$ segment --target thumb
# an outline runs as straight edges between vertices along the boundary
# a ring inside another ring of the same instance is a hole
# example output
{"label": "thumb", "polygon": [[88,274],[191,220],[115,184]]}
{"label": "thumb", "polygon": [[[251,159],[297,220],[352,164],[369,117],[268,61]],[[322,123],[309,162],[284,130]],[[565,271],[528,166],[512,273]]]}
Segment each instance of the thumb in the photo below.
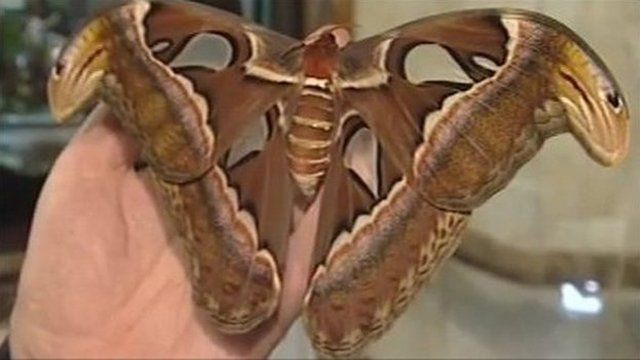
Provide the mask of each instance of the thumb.
{"label": "thumb", "polygon": [[88,171],[101,174],[125,172],[131,169],[139,154],[139,150],[133,138],[126,133],[117,117],[111,112],[105,104],[101,103],[87,116],[85,122],[64,151],[59,160],[64,162],[69,161],[74,164],[78,171],[84,172]]}

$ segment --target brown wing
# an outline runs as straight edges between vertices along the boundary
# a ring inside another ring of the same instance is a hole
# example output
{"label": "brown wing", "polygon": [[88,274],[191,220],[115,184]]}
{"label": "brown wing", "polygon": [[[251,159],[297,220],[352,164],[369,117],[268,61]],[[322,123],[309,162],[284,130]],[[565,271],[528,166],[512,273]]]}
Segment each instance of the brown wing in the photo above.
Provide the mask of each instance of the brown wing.
{"label": "brown wing", "polygon": [[[101,94],[122,117],[125,125],[142,141],[144,158],[167,180],[178,182],[187,181],[201,175],[218,157],[223,155],[251,122],[259,118],[290,90],[296,71],[296,64],[285,63],[280,55],[296,42],[292,39],[269,31],[247,22],[233,14],[192,3],[136,1],[109,11],[91,21],[72,41],[60,56],[49,83],[50,106],[55,117],[64,120],[93,102]],[[247,73],[267,71],[291,82],[267,81]]]}
{"label": "brown wing", "polygon": [[[150,166],[168,202],[174,222],[188,249],[195,298],[221,330],[229,332],[247,332],[272,315],[280,298],[280,272],[283,268],[290,225],[292,199],[282,135],[278,123],[281,109],[295,83],[296,63],[284,63],[282,54],[294,44],[294,40],[265,30],[228,13],[191,3],[135,1],[109,11],[91,21],[64,50],[52,74],[49,85],[50,105],[55,116],[63,120],[100,97],[109,104],[129,132],[137,138],[142,150],[142,157]],[[269,80],[254,74],[268,74]]]}
{"label": "brown wing", "polygon": [[[305,315],[314,346],[321,352],[331,355],[351,355],[382,333],[403,310],[409,298],[455,248],[470,212],[506,185],[518,169],[537,152],[546,138],[570,130],[593,158],[606,166],[624,158],[628,143],[628,113],[615,83],[602,63],[577,36],[560,24],[540,15],[508,10],[483,10],[453,13],[417,21],[347,47],[344,52],[339,86],[343,97],[342,107],[354,116],[345,116],[339,135],[342,143],[352,142],[350,121],[354,121],[369,129],[379,144],[375,172],[377,191],[372,191],[340,159],[348,155],[344,145],[334,148],[332,163],[325,180],[315,258],[318,265],[306,300]],[[450,65],[467,77],[467,82],[436,79],[413,81],[406,65],[412,51],[423,45],[440,48],[451,59]]]}
{"label": "brown wing", "polygon": [[[349,143],[354,141],[359,132],[367,131],[360,116],[351,116],[344,121],[340,141],[334,145],[331,154],[333,160],[326,176],[322,194],[315,257],[316,268],[305,301],[304,315],[307,328],[314,346],[321,353],[332,356],[351,356],[369,342],[381,335],[404,310],[416,291],[440,264],[454,252],[467,221],[468,214],[440,210],[427,202],[409,185],[408,180],[381,146],[369,157],[366,150],[356,155],[350,153]],[[372,161],[373,172],[358,171],[358,167],[351,161],[345,163],[342,159],[354,156],[355,162]],[[378,179],[374,182],[366,181],[365,176],[371,174]]]}
{"label": "brown wing", "polygon": [[[343,91],[348,102],[359,111],[381,140],[387,143],[420,192],[433,204],[441,208],[464,211],[473,209],[505,186],[519,168],[535,154],[546,138],[568,131],[574,135],[593,159],[606,166],[618,163],[627,153],[629,138],[628,110],[616,83],[599,57],[573,32],[556,21],[538,14],[513,10],[472,10],[436,16],[405,25],[379,36],[361,41],[346,49],[343,61]],[[407,73],[407,55],[422,46],[438,47],[451,56],[451,66],[471,79],[468,83],[441,81],[412,82]],[[371,98],[379,99],[375,105]]]}
{"label": "brown wing", "polygon": [[289,178],[284,139],[277,124],[278,113],[275,109],[262,116],[221,159],[218,164],[198,181],[177,185],[158,179],[170,209],[179,233],[183,236],[190,263],[191,280],[194,288],[194,299],[202,308],[206,309],[216,325],[225,332],[240,333],[250,330],[271,316],[279,303],[281,287],[280,276],[283,270],[291,221],[291,210],[293,201],[292,186]]}

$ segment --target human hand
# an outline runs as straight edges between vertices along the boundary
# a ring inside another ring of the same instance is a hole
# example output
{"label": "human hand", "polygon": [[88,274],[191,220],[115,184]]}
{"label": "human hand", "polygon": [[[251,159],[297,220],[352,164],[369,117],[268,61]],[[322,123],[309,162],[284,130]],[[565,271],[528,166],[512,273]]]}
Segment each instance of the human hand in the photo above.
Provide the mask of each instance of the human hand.
{"label": "human hand", "polygon": [[58,159],[41,193],[33,221],[26,258],[22,270],[17,297],[11,320],[10,336],[12,356],[22,358],[87,358],[142,357],[217,358],[230,357],[257,358],[267,356],[280,341],[299,314],[309,275],[311,244],[316,225],[317,205],[306,213],[289,242],[290,246],[281,302],[276,315],[253,331],[242,335],[223,335],[208,324],[207,316],[192,303],[190,284],[182,262],[182,246],[172,239],[163,223],[163,215],[156,204],[148,173],[134,171],[133,166],[138,151],[132,139],[122,131],[118,122],[103,106],[99,106]]}

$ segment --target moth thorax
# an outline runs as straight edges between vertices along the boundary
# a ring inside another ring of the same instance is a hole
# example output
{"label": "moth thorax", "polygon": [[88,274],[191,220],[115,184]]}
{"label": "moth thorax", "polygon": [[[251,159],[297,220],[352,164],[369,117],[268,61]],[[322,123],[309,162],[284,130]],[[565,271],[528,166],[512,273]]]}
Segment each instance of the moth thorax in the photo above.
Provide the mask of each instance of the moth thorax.
{"label": "moth thorax", "polygon": [[287,146],[290,172],[304,195],[310,198],[314,195],[323,179],[329,163],[329,153],[334,125],[334,110],[332,94],[328,90],[312,87],[305,87],[301,94],[296,111],[292,117],[287,137]]}
{"label": "moth thorax", "polygon": [[337,68],[338,64],[338,48],[335,43],[326,41],[319,41],[311,45],[305,46],[302,59],[302,65],[304,76],[326,79],[330,79]]}

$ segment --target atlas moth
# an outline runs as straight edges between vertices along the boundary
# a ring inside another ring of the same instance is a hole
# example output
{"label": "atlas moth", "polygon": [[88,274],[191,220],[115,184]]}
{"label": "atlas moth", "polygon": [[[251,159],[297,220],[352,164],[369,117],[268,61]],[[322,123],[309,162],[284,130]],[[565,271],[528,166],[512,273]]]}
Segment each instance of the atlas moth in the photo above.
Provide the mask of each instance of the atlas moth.
{"label": "atlas moth", "polygon": [[[518,10],[468,10],[427,17],[359,41],[351,41],[347,27],[327,25],[300,41],[269,30],[234,15],[194,3],[133,1],[95,17],[75,36],[61,54],[48,82],[52,115],[62,121],[103,99],[141,146],[141,157],[153,172],[189,256],[194,298],[222,332],[246,333],[273,316],[280,299],[289,235],[297,226],[294,210],[306,210],[314,200],[321,202],[313,255],[313,267],[302,313],[312,344],[319,353],[332,356],[353,355],[386,331],[425,281],[455,250],[472,211],[507,185],[519,168],[536,154],[548,137],[570,132],[595,161],[607,166],[619,163],[627,153],[629,138],[629,112],[617,85],[600,58],[571,30],[544,15]],[[407,66],[411,51],[426,45],[442,51],[466,81],[412,78]]]}

